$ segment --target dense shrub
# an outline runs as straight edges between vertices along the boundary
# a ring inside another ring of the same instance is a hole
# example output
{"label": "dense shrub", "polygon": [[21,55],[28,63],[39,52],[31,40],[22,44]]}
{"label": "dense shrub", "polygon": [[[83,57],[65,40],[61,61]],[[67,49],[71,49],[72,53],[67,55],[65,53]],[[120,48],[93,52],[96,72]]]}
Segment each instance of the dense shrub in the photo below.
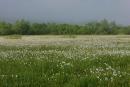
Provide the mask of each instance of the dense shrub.
{"label": "dense shrub", "polygon": [[0,35],[8,35],[12,34],[27,35],[42,35],[51,34],[55,35],[76,34],[88,35],[90,34],[103,35],[107,35],[124,34],[128,34],[126,35],[130,34],[130,26],[126,26],[118,25],[114,22],[108,22],[108,21],[104,19],[105,20],[103,20],[99,22],[98,21],[90,22],[84,25],[64,24],[48,23],[31,23],[27,21],[23,20],[18,20],[14,23],[0,22]]}

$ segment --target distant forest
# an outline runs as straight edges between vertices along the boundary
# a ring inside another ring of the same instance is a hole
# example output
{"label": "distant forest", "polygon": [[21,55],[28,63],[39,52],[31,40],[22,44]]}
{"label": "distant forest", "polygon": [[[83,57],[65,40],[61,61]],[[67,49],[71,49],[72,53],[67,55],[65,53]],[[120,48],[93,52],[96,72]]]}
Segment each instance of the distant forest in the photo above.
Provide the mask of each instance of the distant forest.
{"label": "distant forest", "polygon": [[28,21],[24,20],[18,20],[14,23],[9,23],[1,21],[0,22],[0,35],[11,35],[15,34],[22,35],[71,35],[69,34],[76,35],[117,35],[119,34],[130,35],[130,26],[125,26],[117,24],[114,22],[109,22],[108,20],[104,19],[104,20],[97,22],[98,21],[90,22],[89,23],[82,25],[70,24],[66,24],[50,23],[32,23]]}

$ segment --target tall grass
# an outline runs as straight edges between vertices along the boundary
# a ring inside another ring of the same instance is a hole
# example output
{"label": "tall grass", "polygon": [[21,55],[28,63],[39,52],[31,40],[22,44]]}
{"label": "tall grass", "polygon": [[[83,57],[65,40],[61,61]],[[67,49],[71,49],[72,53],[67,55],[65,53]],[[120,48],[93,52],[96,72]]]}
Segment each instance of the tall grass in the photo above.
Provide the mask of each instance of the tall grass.
{"label": "tall grass", "polygon": [[[0,48],[0,87],[129,87],[130,85],[130,47],[128,43],[128,42],[111,43],[101,42],[97,39],[96,43],[81,46],[69,45],[68,46],[64,45],[60,46],[60,45],[48,45],[26,46],[7,46],[1,45]],[[101,41],[105,40],[101,37]],[[93,39],[97,37],[92,37]],[[89,41],[89,43],[91,42],[93,41]]]}

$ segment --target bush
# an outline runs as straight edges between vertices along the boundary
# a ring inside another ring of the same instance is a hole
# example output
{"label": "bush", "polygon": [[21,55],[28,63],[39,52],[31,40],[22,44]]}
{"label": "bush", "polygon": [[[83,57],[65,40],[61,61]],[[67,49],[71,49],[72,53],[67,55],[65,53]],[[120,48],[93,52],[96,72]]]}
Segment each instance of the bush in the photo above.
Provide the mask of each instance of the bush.
{"label": "bush", "polygon": [[111,35],[122,34],[126,34],[126,35],[130,34],[130,26],[126,26],[118,25],[114,22],[108,22],[108,21],[104,19],[105,20],[99,21],[101,22],[93,21],[95,22],[90,22],[84,25],[80,25],[64,24],[48,23],[33,23],[31,24],[30,22],[23,20],[18,20],[14,23],[12,24],[4,22],[0,22],[0,35],[8,35],[12,34],[27,35],[45,35],[49,34],[56,35],[88,35],[92,34],[93,36],[93,34],[100,35]]}

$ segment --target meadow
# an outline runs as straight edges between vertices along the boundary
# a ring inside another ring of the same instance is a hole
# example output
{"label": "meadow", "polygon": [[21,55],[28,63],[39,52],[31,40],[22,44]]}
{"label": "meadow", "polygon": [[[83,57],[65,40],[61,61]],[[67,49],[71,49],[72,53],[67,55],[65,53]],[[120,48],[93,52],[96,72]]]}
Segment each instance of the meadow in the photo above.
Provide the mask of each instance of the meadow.
{"label": "meadow", "polygon": [[10,36],[0,36],[0,87],[130,87],[130,36],[128,35],[72,35],[43,35],[25,36],[27,35],[22,36],[18,35],[14,35]]}

